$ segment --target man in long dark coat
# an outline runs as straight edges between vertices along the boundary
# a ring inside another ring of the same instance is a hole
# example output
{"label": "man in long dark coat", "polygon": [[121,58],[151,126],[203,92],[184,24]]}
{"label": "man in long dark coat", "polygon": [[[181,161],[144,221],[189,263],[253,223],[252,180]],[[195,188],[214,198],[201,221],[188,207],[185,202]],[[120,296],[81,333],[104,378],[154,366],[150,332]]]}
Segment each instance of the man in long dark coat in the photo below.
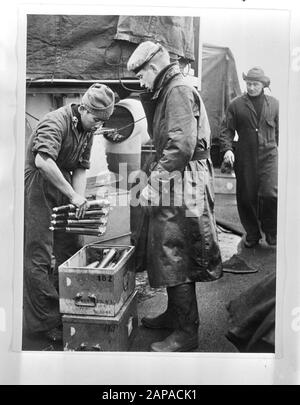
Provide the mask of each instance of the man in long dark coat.
{"label": "man in long dark coat", "polygon": [[[241,222],[246,231],[245,246],[251,248],[258,244],[261,237],[260,229],[265,233],[267,244],[276,246],[277,226],[277,183],[278,161],[278,127],[279,103],[274,97],[264,94],[264,88],[269,86],[270,80],[259,67],[255,67],[242,76],[246,82],[247,92],[233,100],[230,104],[221,130],[220,139],[221,152],[225,152],[224,157],[224,163],[234,165],[237,183],[237,206]],[[234,152],[232,147],[236,130],[238,137]]]}
{"label": "man in long dark coat", "polygon": [[134,71],[142,86],[150,90],[141,97],[148,121],[148,130],[155,146],[156,154],[149,177],[147,186],[141,191],[141,200],[143,204],[151,203],[145,207],[149,216],[147,255],[147,270],[151,287],[166,287],[168,296],[168,305],[165,312],[154,318],[143,317],[142,322],[146,328],[168,328],[174,331],[164,340],[151,344],[151,350],[159,352],[189,351],[198,347],[198,328],[199,320],[195,288],[195,281],[210,281],[218,279],[223,274],[214,213],[213,170],[209,152],[210,142],[210,129],[204,105],[197,91],[185,82],[177,63],[170,63],[170,55],[161,45],[148,41],[140,44],[132,54],[127,65],[129,71]]}
{"label": "man in long dark coat", "polygon": [[[78,218],[83,215],[86,203],[85,195],[86,179],[86,172],[90,164],[90,154],[93,141],[94,131],[112,114],[114,106],[114,93],[106,86],[96,82],[87,91],[82,98],[81,105],[73,104],[67,105],[49,113],[41,120],[32,134],[28,143],[25,168],[24,222],[24,330],[28,333],[40,333],[53,341],[62,340],[61,315],[59,311],[59,302],[57,268],[60,264],[71,256],[81,247],[78,235],[61,233],[54,233],[49,230],[52,207],[71,203],[78,207]],[[54,275],[51,274],[51,259],[53,253],[56,261]]]}

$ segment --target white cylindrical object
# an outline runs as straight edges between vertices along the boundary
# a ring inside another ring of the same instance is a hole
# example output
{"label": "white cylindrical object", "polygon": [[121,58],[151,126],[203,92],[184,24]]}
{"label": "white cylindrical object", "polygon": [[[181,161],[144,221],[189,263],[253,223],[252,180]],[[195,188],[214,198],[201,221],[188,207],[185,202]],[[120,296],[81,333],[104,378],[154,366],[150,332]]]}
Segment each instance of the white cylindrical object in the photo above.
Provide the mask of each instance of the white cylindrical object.
{"label": "white cylindrical object", "polygon": [[[141,162],[141,147],[150,140],[147,130],[147,122],[144,110],[140,100],[132,98],[126,98],[117,103],[113,119],[110,124],[108,120],[108,128],[115,127],[116,129],[120,129],[120,133],[122,133],[122,128],[127,125],[125,131],[131,131],[129,137],[122,142],[118,143],[114,143],[104,139],[104,144],[107,160],[109,170],[120,175],[123,179],[124,175],[124,163],[127,167],[127,171],[126,174],[128,178],[132,172],[136,172],[140,170]],[[128,116],[128,122],[121,118],[122,110],[125,109]],[[118,121],[117,116],[118,108],[120,113],[120,121]]]}

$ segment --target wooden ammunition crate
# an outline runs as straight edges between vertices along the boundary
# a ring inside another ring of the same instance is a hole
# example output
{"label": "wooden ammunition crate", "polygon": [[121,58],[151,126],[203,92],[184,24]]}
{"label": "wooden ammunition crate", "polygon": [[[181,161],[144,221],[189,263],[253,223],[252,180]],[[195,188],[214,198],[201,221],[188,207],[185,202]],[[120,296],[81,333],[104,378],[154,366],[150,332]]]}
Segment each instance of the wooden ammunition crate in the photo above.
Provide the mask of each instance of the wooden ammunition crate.
{"label": "wooden ammunition crate", "polygon": [[63,315],[62,319],[63,323],[63,341],[64,351],[128,351],[134,337],[138,324],[136,294],[134,291],[125,303],[117,316],[113,317],[84,316],[72,315]]}
{"label": "wooden ammunition crate", "polygon": [[[91,315],[115,317],[127,299],[135,289],[135,275],[132,255],[134,250],[134,246],[124,245],[110,245],[92,244],[83,247],[74,255],[68,260],[59,266],[59,292],[60,312],[66,314]],[[122,260],[118,262],[116,266],[112,268],[107,267],[103,268],[88,268],[87,265],[96,260],[101,260],[104,250],[112,248],[116,249],[119,254],[126,249],[126,253]]]}

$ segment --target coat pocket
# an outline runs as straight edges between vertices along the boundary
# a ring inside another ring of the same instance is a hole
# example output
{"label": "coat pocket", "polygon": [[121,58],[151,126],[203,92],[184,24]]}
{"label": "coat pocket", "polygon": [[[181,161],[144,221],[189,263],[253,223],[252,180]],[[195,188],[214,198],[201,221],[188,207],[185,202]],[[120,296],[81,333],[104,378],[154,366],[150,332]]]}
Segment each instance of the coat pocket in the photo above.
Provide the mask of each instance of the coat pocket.
{"label": "coat pocket", "polygon": [[266,139],[267,143],[272,143],[276,144],[275,129],[275,123],[274,119],[266,119]]}

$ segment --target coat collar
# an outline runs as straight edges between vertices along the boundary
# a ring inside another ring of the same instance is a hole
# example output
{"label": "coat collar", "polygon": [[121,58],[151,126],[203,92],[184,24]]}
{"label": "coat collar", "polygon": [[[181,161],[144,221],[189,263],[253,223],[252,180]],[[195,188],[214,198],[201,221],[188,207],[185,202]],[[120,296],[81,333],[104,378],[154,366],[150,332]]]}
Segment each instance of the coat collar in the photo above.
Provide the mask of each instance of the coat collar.
{"label": "coat collar", "polygon": [[[249,96],[247,92],[244,92],[242,96],[242,97],[244,100],[247,106],[255,115],[256,117],[256,112],[254,107]],[[264,102],[266,102],[268,106],[269,105],[269,101],[266,95],[264,93]]]}
{"label": "coat collar", "polygon": [[[74,133],[78,141],[79,141],[82,135],[90,137],[91,133],[90,131],[84,131],[82,127],[80,114],[79,113],[76,113],[76,107],[74,112],[73,108],[74,104],[69,104],[68,107],[69,113],[71,116],[71,126]],[[80,132],[79,130],[80,128]]]}
{"label": "coat collar", "polygon": [[178,64],[179,63],[175,62],[170,64],[160,71],[156,78],[155,79],[153,87],[153,94],[152,99],[157,99],[162,90],[170,80],[177,76],[181,75],[180,69]]}
{"label": "coat collar", "polygon": [[[242,96],[242,97],[245,101],[251,103],[252,105],[251,100],[247,92],[244,92]],[[264,97],[263,95],[265,101],[266,101],[268,105],[269,103],[269,101],[266,94],[264,94]]]}

